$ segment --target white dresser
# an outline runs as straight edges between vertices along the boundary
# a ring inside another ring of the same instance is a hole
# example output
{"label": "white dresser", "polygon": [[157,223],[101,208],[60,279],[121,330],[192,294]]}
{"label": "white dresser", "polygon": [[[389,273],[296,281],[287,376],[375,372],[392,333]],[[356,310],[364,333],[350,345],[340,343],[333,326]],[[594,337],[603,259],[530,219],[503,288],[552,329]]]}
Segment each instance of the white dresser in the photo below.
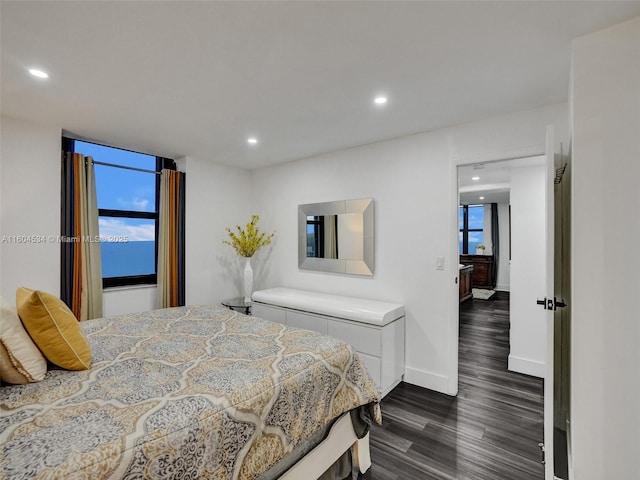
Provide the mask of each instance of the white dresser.
{"label": "white dresser", "polygon": [[339,338],[351,344],[359,354],[375,382],[382,397],[389,393],[403,379],[405,367],[405,321],[403,305],[358,298],[348,297],[287,288],[274,288],[253,292],[252,315],[291,326],[308,329]]}

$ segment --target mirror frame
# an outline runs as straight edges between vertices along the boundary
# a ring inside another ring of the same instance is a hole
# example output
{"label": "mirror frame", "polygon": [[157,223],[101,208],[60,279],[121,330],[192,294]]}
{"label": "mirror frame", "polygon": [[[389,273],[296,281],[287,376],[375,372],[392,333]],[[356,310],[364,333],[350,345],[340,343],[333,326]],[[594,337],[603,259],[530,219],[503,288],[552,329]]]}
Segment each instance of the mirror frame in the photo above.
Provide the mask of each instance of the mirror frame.
{"label": "mirror frame", "polygon": [[[299,268],[305,270],[372,276],[374,271],[374,205],[373,198],[360,199],[298,205],[298,234]],[[307,257],[307,216],[349,214],[355,214],[363,215],[363,260],[331,259]]]}

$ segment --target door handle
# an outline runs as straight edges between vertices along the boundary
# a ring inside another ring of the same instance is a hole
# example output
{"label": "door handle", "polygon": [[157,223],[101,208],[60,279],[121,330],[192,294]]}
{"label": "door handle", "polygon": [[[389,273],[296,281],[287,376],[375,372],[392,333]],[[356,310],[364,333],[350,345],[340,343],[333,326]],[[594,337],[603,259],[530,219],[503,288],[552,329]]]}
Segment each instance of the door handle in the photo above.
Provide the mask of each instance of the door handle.
{"label": "door handle", "polygon": [[563,308],[567,306],[567,305],[563,299],[558,300],[558,299],[554,297],[554,310],[558,308],[556,307]]}
{"label": "door handle", "polygon": [[544,309],[549,310],[557,310],[557,308],[563,308],[567,306],[567,305],[563,299],[559,300],[555,297],[553,299],[549,299],[545,298],[536,300],[536,304],[543,306]]}
{"label": "door handle", "polygon": [[545,298],[543,299],[537,299],[536,302],[537,305],[541,305],[546,310],[551,310],[554,308],[553,304],[554,300]]}

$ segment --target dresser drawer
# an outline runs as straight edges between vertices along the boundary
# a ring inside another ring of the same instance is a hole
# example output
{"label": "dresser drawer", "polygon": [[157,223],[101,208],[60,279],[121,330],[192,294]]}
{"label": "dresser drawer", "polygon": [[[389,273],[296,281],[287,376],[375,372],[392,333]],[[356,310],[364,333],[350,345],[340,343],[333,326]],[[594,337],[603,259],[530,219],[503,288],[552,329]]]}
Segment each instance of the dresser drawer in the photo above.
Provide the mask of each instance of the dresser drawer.
{"label": "dresser drawer", "polygon": [[381,357],[381,346],[380,329],[366,326],[352,322],[350,323],[340,321],[330,320],[328,327],[328,334],[341,339],[345,341],[354,347],[356,351],[377,357]]}
{"label": "dresser drawer", "polygon": [[380,391],[381,381],[381,363],[380,358],[374,357],[363,353],[359,353],[359,355],[362,360],[364,365],[368,371]]}
{"label": "dresser drawer", "polygon": [[268,306],[262,304],[254,303],[252,305],[252,315],[267,320],[283,324],[286,324],[286,314],[285,310]]}
{"label": "dresser drawer", "polygon": [[327,335],[327,319],[323,317],[312,315],[291,311],[286,311],[286,322],[288,326],[291,326],[315,331]]}

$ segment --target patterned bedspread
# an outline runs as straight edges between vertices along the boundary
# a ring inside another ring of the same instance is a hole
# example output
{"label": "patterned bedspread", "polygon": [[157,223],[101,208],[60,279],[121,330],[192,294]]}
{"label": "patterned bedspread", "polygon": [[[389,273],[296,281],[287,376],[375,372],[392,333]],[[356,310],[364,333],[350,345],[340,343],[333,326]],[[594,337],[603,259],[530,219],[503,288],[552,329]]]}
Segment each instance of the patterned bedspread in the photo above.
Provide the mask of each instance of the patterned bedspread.
{"label": "patterned bedspread", "polygon": [[337,339],[243,315],[215,306],[197,306],[175,308],[82,322],[93,352],[92,370],[77,372],[51,369],[42,383],[0,387],[0,478],[13,479],[34,478],[89,479],[126,478],[254,479],[262,474],[312,434],[343,413],[362,405],[370,405],[375,419],[380,420],[377,390],[361,361],[349,346]]}

